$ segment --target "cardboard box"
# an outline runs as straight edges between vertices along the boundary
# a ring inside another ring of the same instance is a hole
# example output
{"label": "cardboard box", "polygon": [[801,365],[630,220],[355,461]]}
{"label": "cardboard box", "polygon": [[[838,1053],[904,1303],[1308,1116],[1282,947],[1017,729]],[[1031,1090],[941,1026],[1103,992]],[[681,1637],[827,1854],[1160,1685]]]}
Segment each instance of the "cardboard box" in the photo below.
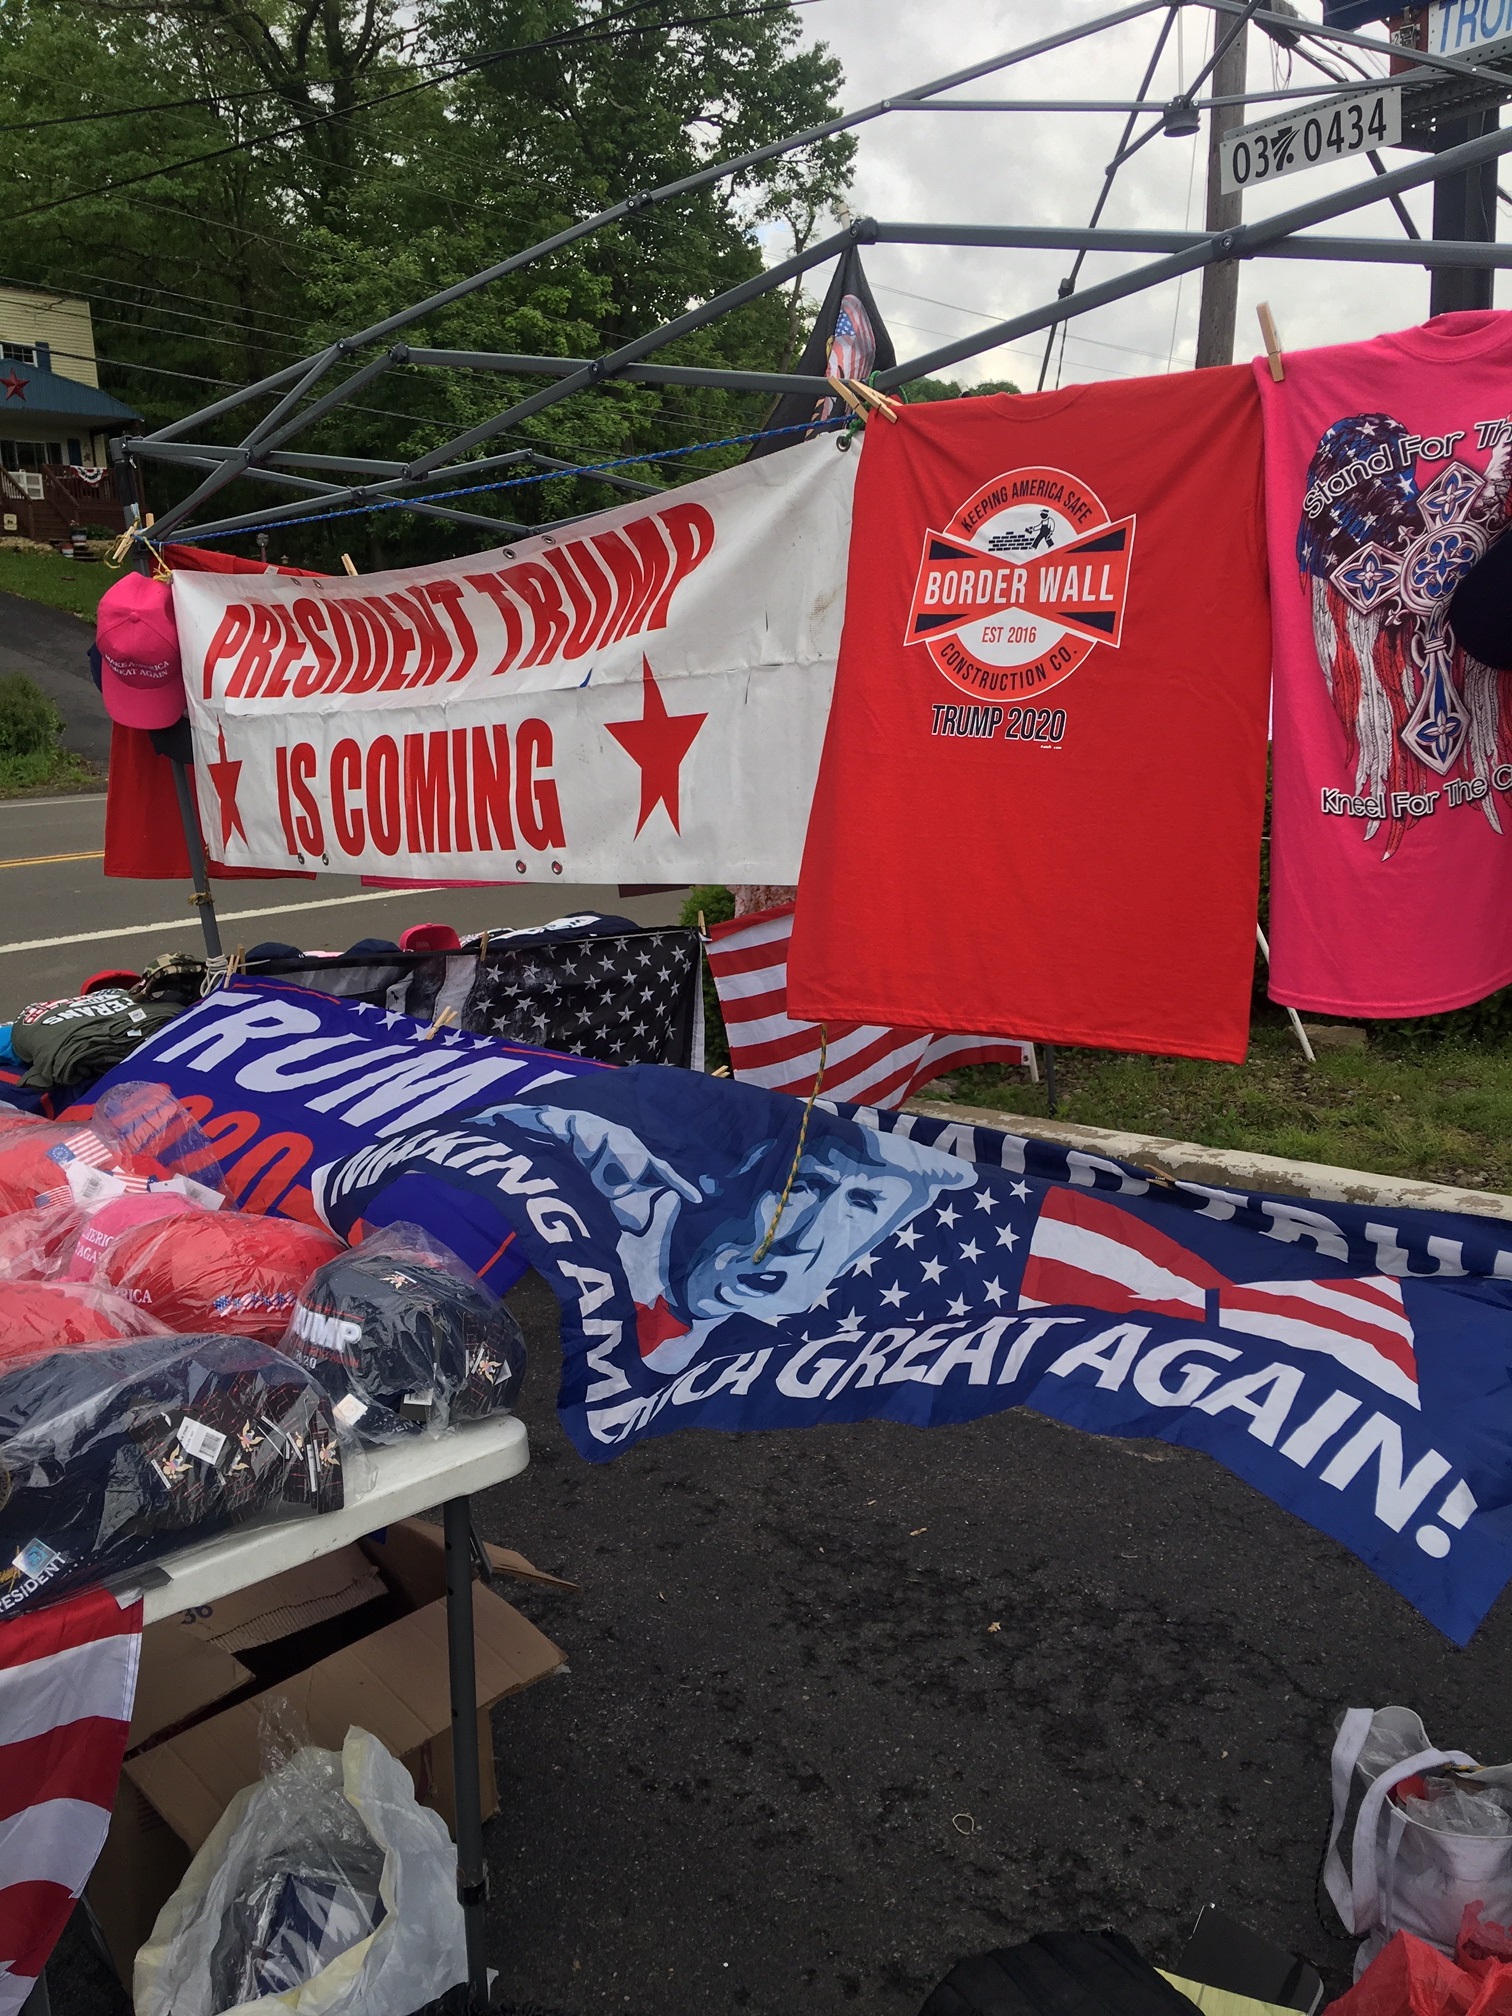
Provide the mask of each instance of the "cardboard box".
{"label": "cardboard box", "polygon": [[[443,1541],[440,1528],[410,1519],[322,1559],[145,1630],[133,1723],[108,1839],[85,1892],[89,1910],[119,1975],[129,1989],[135,1952],[232,1797],[260,1776],[259,1735],[264,1703],[281,1696],[318,1745],[338,1750],[353,1723],[374,1733],[410,1769],[419,1798],[455,1826]],[[560,1669],[564,1654],[491,1588],[474,1587],[481,1802],[485,1820],[498,1809],[489,1712],[497,1702]],[[488,1548],[493,1569],[520,1579],[571,1589],[507,1550]]]}

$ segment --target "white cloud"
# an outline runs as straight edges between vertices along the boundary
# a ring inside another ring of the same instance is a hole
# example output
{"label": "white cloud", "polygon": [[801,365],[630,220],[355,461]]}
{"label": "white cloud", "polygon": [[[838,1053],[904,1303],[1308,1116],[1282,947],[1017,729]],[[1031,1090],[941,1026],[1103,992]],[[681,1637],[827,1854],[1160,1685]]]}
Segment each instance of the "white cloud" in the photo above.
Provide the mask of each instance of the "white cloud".
{"label": "white cloud", "polygon": [[[859,129],[853,208],[883,220],[964,223],[1086,224],[1125,115],[1060,112],[893,113]],[[1092,0],[819,0],[801,12],[807,38],[826,41],[845,65],[844,104],[861,106],[1109,12]],[[865,265],[902,359],[1052,300],[1071,253],[878,246],[866,250]],[[1285,344],[1298,348],[1360,339],[1426,319],[1429,278],[1421,268],[1256,259],[1241,268],[1237,355],[1243,359],[1260,348],[1254,305],[1269,300]],[[1067,324],[1063,383],[1188,367],[1194,352],[1200,280],[1195,274],[1092,312]],[[1000,99],[1133,98],[1164,13],[1158,12],[991,75],[948,95]],[[1145,228],[1199,228],[1204,215],[1206,132],[1197,139],[1154,138],[1119,172],[1104,222]],[[1246,217],[1268,215],[1368,176],[1362,160],[1300,172],[1247,199]],[[1182,48],[1173,34],[1151,91],[1160,104],[1195,74],[1207,53],[1213,16],[1195,5],[1182,10]],[[945,370],[964,382],[1007,376],[1032,389],[1046,338],[1030,336]],[[1249,89],[1312,81],[1317,73],[1250,30]],[[1388,205],[1380,203],[1320,228],[1337,234],[1402,239],[1402,228]],[[1144,262],[1130,255],[1095,254],[1083,266],[1082,285]],[[1405,199],[1423,234],[1428,235],[1432,194],[1424,188]],[[1304,14],[1321,20],[1320,0],[1301,0]],[[1395,151],[1389,167],[1421,158]]]}

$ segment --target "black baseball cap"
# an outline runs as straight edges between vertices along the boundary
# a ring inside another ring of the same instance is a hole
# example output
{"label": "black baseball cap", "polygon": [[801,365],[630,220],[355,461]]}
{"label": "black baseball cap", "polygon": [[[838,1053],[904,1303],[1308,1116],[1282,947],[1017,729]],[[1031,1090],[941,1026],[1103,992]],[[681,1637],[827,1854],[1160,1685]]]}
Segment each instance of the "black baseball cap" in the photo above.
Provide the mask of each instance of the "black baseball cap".
{"label": "black baseball cap", "polygon": [[518,1391],[527,1362],[523,1335],[512,1313],[457,1257],[423,1234],[410,1243],[392,1227],[319,1267],[302,1292],[281,1349],[307,1367],[330,1396],[337,1420],[365,1441],[386,1442],[508,1410]]}
{"label": "black baseball cap", "polygon": [[1496,670],[1512,671],[1512,536],[1504,532],[1470,570],[1450,597],[1447,619],[1453,639],[1467,655]]}

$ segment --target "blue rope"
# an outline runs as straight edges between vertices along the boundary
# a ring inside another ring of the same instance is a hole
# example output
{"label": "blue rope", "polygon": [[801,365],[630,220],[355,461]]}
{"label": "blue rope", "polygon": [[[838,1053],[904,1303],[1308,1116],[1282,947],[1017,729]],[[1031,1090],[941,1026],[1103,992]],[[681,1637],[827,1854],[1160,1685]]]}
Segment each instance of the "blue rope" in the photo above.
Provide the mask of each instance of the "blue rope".
{"label": "blue rope", "polygon": [[[427,492],[414,498],[386,498],[320,513],[311,513],[240,528],[196,534],[192,526],[175,529],[173,538],[199,543],[292,526],[301,526],[385,510],[402,510],[420,504],[567,479],[673,459],[791,434],[807,434],[851,425],[850,415],[745,433],[667,451],[623,457],[597,464],[563,468],[435,492]],[[143,539],[152,551],[158,551],[149,539]],[[531,532],[514,537],[534,536]]]}

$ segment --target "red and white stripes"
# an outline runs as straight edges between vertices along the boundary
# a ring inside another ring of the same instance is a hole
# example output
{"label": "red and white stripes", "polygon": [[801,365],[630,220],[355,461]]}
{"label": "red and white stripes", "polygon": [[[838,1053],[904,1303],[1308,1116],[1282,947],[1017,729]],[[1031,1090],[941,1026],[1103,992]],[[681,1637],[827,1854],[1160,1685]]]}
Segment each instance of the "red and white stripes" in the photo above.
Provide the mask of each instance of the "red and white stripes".
{"label": "red and white stripes", "polygon": [[1051,1190],[1035,1225],[1020,1288],[1020,1308],[1080,1305],[1119,1315],[1145,1313],[1202,1323],[1327,1356],[1413,1407],[1420,1405],[1413,1333],[1398,1279],[1386,1275],[1235,1283],[1157,1228],[1100,1196]]}
{"label": "red and white stripes", "polygon": [[95,1590],[0,1625],[0,2016],[15,2016],[26,2000],[92,1871],[108,1829],[134,1704],[143,1620],[140,1599],[124,1610],[107,1591]]}
{"label": "red and white stripes", "polygon": [[[819,1025],[794,1021],[787,1015],[787,954],[794,906],[786,904],[713,926],[708,957],[718,993],[737,1080],[806,1097],[812,1090],[820,1056]],[[827,1098],[889,1108],[898,1106],[929,1081],[956,1066],[985,1063],[1034,1064],[1033,1044],[1011,1039],[962,1035],[945,1036],[868,1025],[828,1024],[827,1059],[822,1090]]]}

